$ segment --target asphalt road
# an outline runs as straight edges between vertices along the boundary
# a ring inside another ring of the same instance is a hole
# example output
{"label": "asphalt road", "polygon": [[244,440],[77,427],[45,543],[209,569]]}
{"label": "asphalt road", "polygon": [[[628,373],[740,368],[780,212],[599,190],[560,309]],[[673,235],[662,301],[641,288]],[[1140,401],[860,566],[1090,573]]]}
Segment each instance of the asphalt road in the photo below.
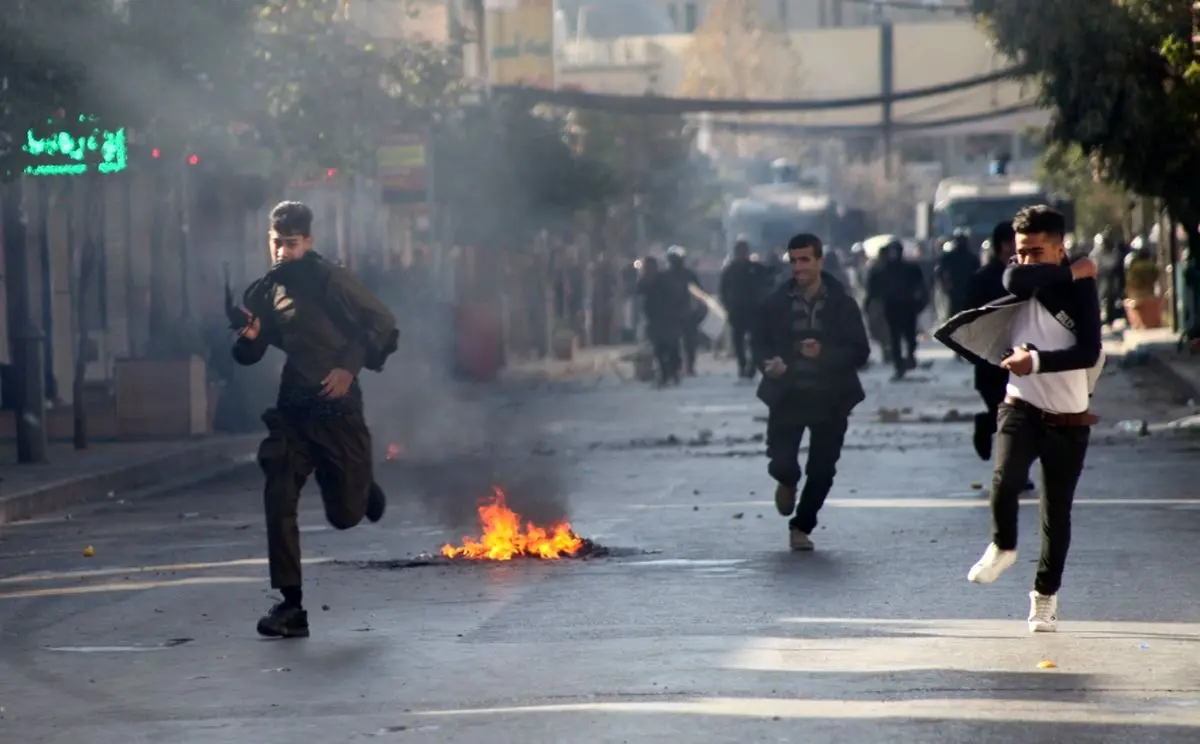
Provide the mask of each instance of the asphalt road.
{"label": "asphalt road", "polygon": [[[1184,430],[1139,437],[1114,431],[1113,424],[1146,406],[1153,421],[1183,414],[1144,378],[1113,370],[1102,382],[1096,404],[1105,421],[1096,433],[1075,511],[1075,538],[1061,600],[1059,633],[1031,637],[1024,622],[1036,554],[1036,508],[1022,509],[1023,551],[1018,565],[992,587],[970,585],[964,575],[988,542],[985,492],[974,488],[990,471],[970,450],[966,417],[977,408],[965,367],[929,350],[934,366],[894,385],[883,368],[867,373],[869,400],[856,411],[837,482],[809,555],[786,552],[786,522],[773,511],[762,455],[760,406],[723,366],[662,393],[611,377],[453,403],[445,394],[421,410],[443,413],[416,426],[376,414],[381,442],[404,445],[405,457],[378,467],[393,504],[384,521],[339,534],[327,527],[311,488],[302,513],[312,639],[264,642],[253,625],[272,600],[266,586],[258,478],[251,473],[165,496],[120,495],[93,509],[0,530],[0,741],[24,744],[237,744],[285,742],[792,742],[835,743],[1200,742],[1199,605],[1200,503],[1194,488],[1197,441]],[[501,470],[514,505],[546,516],[565,511],[578,532],[616,550],[614,557],[577,561],[403,567],[405,561],[475,530],[463,522],[491,469]],[[453,439],[473,448],[439,461],[435,444]],[[896,409],[901,421],[880,421],[879,408]]]}

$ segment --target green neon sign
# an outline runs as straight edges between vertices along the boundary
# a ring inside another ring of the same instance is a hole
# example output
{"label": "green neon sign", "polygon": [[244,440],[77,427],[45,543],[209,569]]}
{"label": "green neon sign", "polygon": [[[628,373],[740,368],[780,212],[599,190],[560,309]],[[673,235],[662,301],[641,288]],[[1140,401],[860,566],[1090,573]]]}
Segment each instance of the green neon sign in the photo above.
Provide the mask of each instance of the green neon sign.
{"label": "green neon sign", "polygon": [[[88,132],[84,125],[85,133],[77,134],[63,130],[41,137],[32,128],[27,133],[26,142],[21,149],[35,161],[25,168],[24,174],[34,176],[50,176],[81,175],[91,172],[110,174],[121,172],[128,167],[128,152],[125,128],[110,130],[95,126]],[[95,121],[94,117],[80,116],[79,123],[84,124]],[[52,120],[47,123],[54,127],[56,123]]]}

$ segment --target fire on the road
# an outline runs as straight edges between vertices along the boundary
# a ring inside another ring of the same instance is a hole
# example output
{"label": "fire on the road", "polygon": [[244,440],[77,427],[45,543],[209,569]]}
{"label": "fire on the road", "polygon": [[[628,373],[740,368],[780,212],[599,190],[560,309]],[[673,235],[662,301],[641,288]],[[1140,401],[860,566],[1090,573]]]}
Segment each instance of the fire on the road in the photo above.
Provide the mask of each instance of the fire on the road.
{"label": "fire on the road", "polygon": [[526,557],[550,560],[576,556],[583,548],[586,542],[573,532],[569,523],[563,522],[545,529],[528,522],[522,530],[520,516],[506,505],[504,491],[495,487],[490,501],[480,506],[479,511],[482,527],[482,535],[477,539],[465,537],[461,547],[445,544],[441,550],[442,555],[454,559],[506,561],[521,557]]}

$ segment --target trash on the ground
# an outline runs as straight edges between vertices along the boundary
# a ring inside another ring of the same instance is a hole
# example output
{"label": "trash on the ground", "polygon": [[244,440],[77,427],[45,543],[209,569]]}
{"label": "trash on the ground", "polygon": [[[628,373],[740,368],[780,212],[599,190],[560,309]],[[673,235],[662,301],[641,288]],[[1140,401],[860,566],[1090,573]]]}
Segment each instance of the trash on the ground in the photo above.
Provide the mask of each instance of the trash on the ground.
{"label": "trash on the ground", "polygon": [[1058,665],[1052,661],[1048,660],[1043,660],[1037,664],[1039,669],[1052,669],[1057,668]]}
{"label": "trash on the ground", "polygon": [[983,486],[982,482],[974,482],[970,484],[970,488],[974,490],[982,490]]}
{"label": "trash on the ground", "polygon": [[700,511],[699,510],[699,506],[694,505],[693,507],[693,511],[696,512]]}
{"label": "trash on the ground", "polygon": [[181,519],[189,519],[198,518],[201,514],[198,512],[186,512],[180,514],[179,517]]}
{"label": "trash on the ground", "polygon": [[114,498],[115,494],[115,492],[111,490],[107,492],[106,496],[110,499]]}
{"label": "trash on the ground", "polygon": [[89,558],[93,557],[95,554],[95,550],[93,546],[88,545],[83,548],[82,554],[84,557]]}
{"label": "trash on the ground", "polygon": [[1146,643],[1143,643],[1139,644],[1139,649],[1142,650],[1148,650],[1150,647],[1150,645]]}
{"label": "trash on the ground", "polygon": [[324,603],[321,607],[322,611],[328,611],[330,610],[330,606]]}
{"label": "trash on the ground", "polygon": [[954,422],[966,420],[966,418],[956,409],[951,409],[945,413],[942,420],[945,422]]}
{"label": "trash on the ground", "polygon": [[734,514],[732,518],[736,520],[741,519],[745,516],[743,512],[739,512]]}
{"label": "trash on the ground", "polygon": [[879,419],[882,423],[895,423],[900,421],[900,414],[899,410],[880,407],[877,412]]}
{"label": "trash on the ground", "polygon": [[279,667],[281,668],[267,669],[262,670],[263,673],[283,673],[292,671],[287,667]]}
{"label": "trash on the ground", "polygon": [[1133,433],[1139,436],[1147,436],[1149,433],[1149,423],[1145,420],[1134,420],[1122,420],[1116,424],[1116,429],[1124,433]]}

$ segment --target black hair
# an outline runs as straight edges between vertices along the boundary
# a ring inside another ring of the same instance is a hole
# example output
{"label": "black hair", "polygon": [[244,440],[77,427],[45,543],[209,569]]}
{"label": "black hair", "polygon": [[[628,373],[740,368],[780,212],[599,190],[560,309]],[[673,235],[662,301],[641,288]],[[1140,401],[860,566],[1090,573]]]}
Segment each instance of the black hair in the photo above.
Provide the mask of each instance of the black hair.
{"label": "black hair", "polygon": [[823,245],[821,239],[814,234],[808,233],[800,233],[791,238],[786,246],[788,252],[810,248],[812,249],[814,257],[820,259],[823,255]]}
{"label": "black hair", "polygon": [[284,201],[275,206],[270,213],[270,224],[273,231],[282,236],[312,237],[312,225],[314,217],[312,209],[306,204],[296,201]]}
{"label": "black hair", "polygon": [[1002,245],[1015,243],[1015,232],[1013,222],[1007,221],[996,224],[992,232],[991,239],[991,243],[993,250],[999,251]]}
{"label": "black hair", "polygon": [[1066,235],[1066,221],[1062,214],[1048,205],[1035,205],[1023,208],[1017,214],[1012,222],[1013,233],[1022,235],[1043,234],[1061,239]]}

